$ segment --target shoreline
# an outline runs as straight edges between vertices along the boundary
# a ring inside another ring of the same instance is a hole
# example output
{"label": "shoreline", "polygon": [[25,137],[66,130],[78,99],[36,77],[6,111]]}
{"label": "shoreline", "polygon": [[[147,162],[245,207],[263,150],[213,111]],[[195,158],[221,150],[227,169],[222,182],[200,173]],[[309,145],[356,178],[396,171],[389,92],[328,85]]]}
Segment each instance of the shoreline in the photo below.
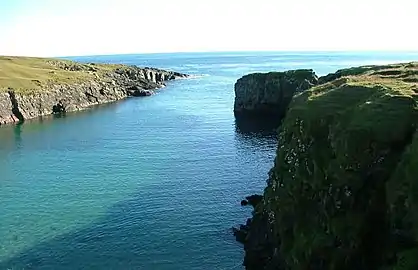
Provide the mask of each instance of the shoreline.
{"label": "shoreline", "polygon": [[[108,64],[82,63],[52,59],[36,58],[28,58],[0,56],[0,65],[6,67],[0,73],[0,112],[0,125],[21,123],[27,120],[49,115],[86,110],[96,105],[109,103],[125,99],[129,97],[140,97],[153,95],[156,90],[164,88],[169,81],[188,78],[192,76],[176,72],[147,67],[143,68],[135,66]],[[27,75],[23,78],[14,74],[16,70]]]}
{"label": "shoreline", "polygon": [[[243,199],[241,206],[253,205],[253,214],[245,223],[231,228],[236,240],[244,245],[245,256],[243,264],[247,270],[278,269],[394,269],[408,264],[412,270],[417,268],[418,243],[416,211],[418,204],[415,193],[418,153],[418,62],[410,62],[384,65],[370,65],[342,69],[324,76],[300,91],[295,87],[309,80],[299,76],[287,76],[289,71],[275,74],[275,78],[268,78],[263,74],[249,74],[235,86],[236,100],[235,109],[249,108],[248,113],[258,116],[261,106],[273,104],[270,110],[260,110],[271,118],[283,117],[278,128],[278,142],[273,167],[269,170],[267,185],[258,200],[251,204]],[[287,102],[282,102],[283,95],[291,98]],[[285,112],[277,117],[277,109]]]}

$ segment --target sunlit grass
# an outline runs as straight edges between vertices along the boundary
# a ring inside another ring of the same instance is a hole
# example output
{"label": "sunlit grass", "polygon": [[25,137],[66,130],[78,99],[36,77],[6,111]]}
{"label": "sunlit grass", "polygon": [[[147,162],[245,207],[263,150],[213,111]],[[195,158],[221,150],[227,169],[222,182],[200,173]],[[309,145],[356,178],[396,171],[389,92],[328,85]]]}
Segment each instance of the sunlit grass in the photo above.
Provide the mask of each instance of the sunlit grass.
{"label": "sunlit grass", "polygon": [[42,58],[20,57],[0,56],[0,93],[11,89],[21,93],[28,93],[42,91],[48,89],[48,86],[55,84],[68,84],[81,83],[102,76],[107,72],[123,67],[123,65],[99,64],[82,64],[67,60],[63,60]]}

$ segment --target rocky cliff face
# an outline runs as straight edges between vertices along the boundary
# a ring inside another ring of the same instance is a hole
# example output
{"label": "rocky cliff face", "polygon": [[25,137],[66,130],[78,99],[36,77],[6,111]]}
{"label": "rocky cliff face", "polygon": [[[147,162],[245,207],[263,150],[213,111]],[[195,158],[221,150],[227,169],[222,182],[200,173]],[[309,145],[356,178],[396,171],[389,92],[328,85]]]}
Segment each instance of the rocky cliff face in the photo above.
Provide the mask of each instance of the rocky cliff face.
{"label": "rocky cliff face", "polygon": [[235,98],[234,111],[236,116],[245,115],[249,116],[254,115],[262,115],[275,117],[279,118],[283,117],[292,98],[295,94],[308,89],[317,84],[318,79],[313,70],[292,70],[294,71],[262,73],[256,73],[247,75],[239,79],[235,85]]}
{"label": "rocky cliff face", "polygon": [[17,91],[13,88],[9,88],[4,92],[0,92],[0,124],[12,123],[50,114],[82,110],[94,105],[116,101],[131,96],[144,96],[151,95],[153,90],[163,87],[166,81],[187,77],[187,75],[173,72],[150,68],[140,68],[132,66],[104,66],[97,67],[93,64],[71,64],[59,62],[53,62],[52,66],[65,71],[69,75],[80,76],[80,73],[87,73],[91,77],[79,81],[68,83],[58,83],[49,81],[43,84],[40,90],[27,92]]}
{"label": "rocky cliff face", "polygon": [[15,122],[19,120],[13,115],[12,110],[12,104],[9,93],[0,93],[0,125],[2,124]]}
{"label": "rocky cliff face", "polygon": [[274,167],[270,170],[268,183],[261,202],[256,205],[253,218],[239,232],[246,251],[245,264],[248,269],[385,269],[418,269],[418,197],[416,191],[418,187],[418,106],[418,63],[359,68],[340,71],[322,78],[322,83],[294,97],[279,132],[279,143]]}

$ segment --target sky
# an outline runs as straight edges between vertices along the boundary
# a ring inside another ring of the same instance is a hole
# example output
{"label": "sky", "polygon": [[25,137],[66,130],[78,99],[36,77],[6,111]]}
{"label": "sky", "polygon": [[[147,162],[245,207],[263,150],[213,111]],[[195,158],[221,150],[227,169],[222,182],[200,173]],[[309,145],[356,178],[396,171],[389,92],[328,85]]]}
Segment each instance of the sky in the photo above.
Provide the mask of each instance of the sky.
{"label": "sky", "polygon": [[418,50],[417,18],[418,1],[414,0],[285,0],[106,0],[0,0],[0,55],[39,56],[69,56],[140,53],[228,51],[304,51],[413,50]]}

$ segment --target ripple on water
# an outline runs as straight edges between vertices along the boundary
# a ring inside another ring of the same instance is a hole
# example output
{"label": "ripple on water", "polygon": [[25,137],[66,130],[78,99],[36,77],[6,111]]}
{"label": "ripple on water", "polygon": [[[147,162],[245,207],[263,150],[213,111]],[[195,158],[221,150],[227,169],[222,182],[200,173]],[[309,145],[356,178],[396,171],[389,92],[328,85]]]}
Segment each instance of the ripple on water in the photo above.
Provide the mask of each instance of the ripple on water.
{"label": "ripple on water", "polygon": [[[232,111],[234,98],[233,87],[235,80],[247,72],[286,69],[300,63],[324,72],[343,67],[339,62],[367,62],[372,58],[361,55],[335,55],[285,54],[276,53],[268,54],[229,53],[204,55],[143,56],[139,55],[90,57],[82,58],[83,61],[121,62],[172,69],[193,74],[209,74],[189,80],[181,80],[171,84],[150,98],[130,99],[79,113],[71,113],[63,118],[46,117],[17,126],[1,127],[0,135],[0,269],[166,269],[242,269],[243,250],[233,239],[230,228],[246,219],[250,214],[250,209],[240,207],[241,198],[249,194],[262,192],[275,155],[276,139],[274,128],[260,126],[258,122],[235,122]],[[412,59],[412,55],[381,55],[381,60]]]}

